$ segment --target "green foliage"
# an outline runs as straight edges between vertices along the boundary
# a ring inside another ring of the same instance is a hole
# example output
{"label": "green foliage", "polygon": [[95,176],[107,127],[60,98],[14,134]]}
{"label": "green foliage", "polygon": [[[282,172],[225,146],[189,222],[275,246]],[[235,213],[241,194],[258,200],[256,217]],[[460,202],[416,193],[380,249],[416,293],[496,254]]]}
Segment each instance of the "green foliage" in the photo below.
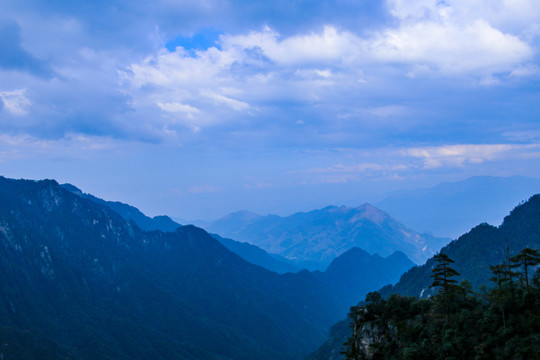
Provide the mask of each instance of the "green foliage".
{"label": "green foliage", "polygon": [[[526,202],[519,205],[507,216],[498,228],[484,223],[479,225],[441,249],[441,252],[449,256],[455,261],[454,268],[459,270],[461,275],[456,277],[457,282],[466,279],[471,282],[476,291],[483,285],[488,285],[492,276],[489,266],[494,264],[511,263],[510,257],[516,255],[518,251],[526,247],[540,249],[540,194],[533,196]],[[381,289],[381,294],[386,297],[393,293],[419,297],[426,297],[431,296],[435,293],[429,287],[432,281],[431,270],[437,264],[433,258],[427,261],[424,265],[413,268],[403,275],[397,284],[386,289]]]}
{"label": "green foliage", "polygon": [[443,304],[446,321],[448,324],[451,301],[451,296],[453,299],[455,291],[459,291],[459,287],[456,286],[457,280],[452,279],[452,277],[461,275],[457,271],[450,267],[450,264],[455,262],[446,255],[442,253],[440,253],[434,256],[434,260],[438,263],[434,268],[431,276],[434,280],[430,287],[440,287],[440,292],[436,295],[443,298]]}
{"label": "green foliage", "polygon": [[528,282],[525,274],[538,262],[537,250],[525,249],[512,259],[515,263],[519,263],[525,283],[513,281],[508,263],[491,267],[497,286],[481,294],[474,294],[470,283],[466,281],[456,284],[449,275],[454,273],[449,266],[452,262],[447,256],[440,256],[433,272],[435,286],[440,286],[439,294],[428,299],[420,299],[398,295],[393,295],[384,300],[378,293],[369,293],[363,306],[352,307],[349,316],[352,322],[352,333],[346,344],[346,349],[343,353],[347,359],[358,360],[393,359],[474,360],[511,360],[540,359],[540,271]]}
{"label": "green foliage", "polygon": [[444,292],[448,292],[451,284],[457,284],[457,281],[450,278],[460,275],[457,271],[450,267],[450,263],[451,264],[455,262],[446,255],[441,252],[433,257],[438,263],[432,271],[432,275],[431,275],[434,279],[433,284],[432,282],[431,287],[440,286]]}
{"label": "green foliage", "polygon": [[537,249],[533,249],[526,247],[519,253],[515,256],[510,259],[514,264],[514,267],[522,268],[523,272],[521,278],[521,279],[525,279],[527,290],[529,289],[529,282],[528,269],[532,266],[538,265],[540,262],[540,254]]}

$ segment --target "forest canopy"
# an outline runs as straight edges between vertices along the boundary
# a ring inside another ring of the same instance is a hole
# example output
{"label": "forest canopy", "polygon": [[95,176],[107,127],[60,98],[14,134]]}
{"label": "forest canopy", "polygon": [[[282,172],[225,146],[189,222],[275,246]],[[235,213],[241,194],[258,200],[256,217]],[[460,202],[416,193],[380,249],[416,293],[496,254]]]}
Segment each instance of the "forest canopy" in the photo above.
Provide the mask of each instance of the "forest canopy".
{"label": "forest canopy", "polygon": [[362,305],[351,308],[352,334],[347,341],[344,353],[347,359],[356,360],[409,360],[443,360],[483,360],[504,359],[527,360],[540,359],[540,269],[536,269],[540,259],[538,250],[526,248],[514,257],[508,256],[503,263],[492,267],[494,286],[489,290],[485,287],[475,294],[469,282],[465,280],[458,284],[451,278],[459,273],[451,267],[453,261],[444,254],[436,256],[438,264],[432,270],[433,282],[431,286],[438,288],[437,295],[427,299],[420,299],[395,294],[385,299],[377,292],[370,292]]}

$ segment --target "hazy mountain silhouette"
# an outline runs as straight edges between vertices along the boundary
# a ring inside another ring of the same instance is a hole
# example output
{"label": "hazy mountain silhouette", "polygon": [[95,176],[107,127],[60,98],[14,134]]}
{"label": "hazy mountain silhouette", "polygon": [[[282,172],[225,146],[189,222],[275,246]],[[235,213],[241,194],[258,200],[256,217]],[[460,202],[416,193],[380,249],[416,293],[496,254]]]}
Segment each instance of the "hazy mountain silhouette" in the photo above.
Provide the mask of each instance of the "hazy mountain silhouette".
{"label": "hazy mountain silhouette", "polygon": [[378,288],[376,284],[391,284],[395,283],[403,273],[403,269],[409,269],[415,265],[404,253],[398,251],[384,258],[377,254],[371,255],[365,251],[356,247],[347,251],[332,261],[327,270],[323,273],[314,272],[320,276],[320,277],[335,294],[339,294],[339,300],[345,311],[352,305],[363,299],[368,292]]}
{"label": "hazy mountain silhouette", "polygon": [[[162,215],[151,218],[147,216],[135,207],[127,204],[115,201],[107,201],[87,193],[83,193],[82,190],[71,184],[60,184],[61,187],[77,195],[90,200],[99,204],[105,205],[127,220],[131,220],[140,228],[147,231],[158,230],[166,232],[171,232],[182,226],[167,216]],[[296,272],[301,270],[278,255],[272,255],[254,245],[224,238],[218,235],[211,235],[227,248],[249,262],[256,265],[261,266],[271,271],[278,273]]]}
{"label": "hazy mountain silhouette", "polygon": [[30,358],[40,353],[42,358],[117,359],[297,359],[312,351],[323,341],[330,325],[345,314],[350,300],[386,283],[397,280],[397,274],[411,266],[401,253],[384,259],[355,249],[334,261],[326,273],[304,271],[279,275],[249,263],[227,249],[202,229],[191,226],[178,227],[174,232],[144,231],[133,221],[127,221],[107,205],[75,194],[51,180],[35,181],[0,178],[0,334],[10,342],[0,353],[11,358]]}
{"label": "hazy mountain silhouette", "polygon": [[250,263],[260,266],[268,270],[281,274],[289,272],[297,272],[302,269],[294,265],[286,259],[278,255],[270,254],[258,247],[249,243],[236,241],[232,239],[224,238],[216,234],[210,234],[215,238],[223,245],[231,251],[237,254]]}
{"label": "hazy mountain silhouette", "polygon": [[286,217],[273,215],[263,216],[247,212],[233,213],[206,226],[207,230],[228,237],[256,245],[269,252],[281,255],[290,260],[312,269],[325,269],[334,258],[355,247],[360,248],[372,254],[387,256],[396,251],[401,251],[416,263],[422,263],[450,240],[419,233],[405,226],[386,213],[368,204],[355,208],[330,206],[319,210],[299,213]]}

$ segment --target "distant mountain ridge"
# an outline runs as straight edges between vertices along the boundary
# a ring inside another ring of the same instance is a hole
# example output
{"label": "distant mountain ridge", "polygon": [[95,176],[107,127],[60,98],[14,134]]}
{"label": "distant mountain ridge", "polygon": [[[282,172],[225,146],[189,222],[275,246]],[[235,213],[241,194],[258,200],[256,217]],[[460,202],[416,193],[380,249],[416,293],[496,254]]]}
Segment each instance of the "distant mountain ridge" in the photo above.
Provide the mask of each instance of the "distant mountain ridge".
{"label": "distant mountain ridge", "polygon": [[426,231],[441,236],[456,238],[478,224],[486,222],[497,226],[501,223],[508,210],[518,203],[527,199],[533,194],[540,192],[540,179],[536,179],[518,176],[505,177],[477,176],[461,181],[442,183],[430,188],[397,191],[389,194],[382,200],[375,203],[375,206],[388,212],[404,223],[419,231]]}
{"label": "distant mountain ridge", "polygon": [[281,274],[289,272],[297,272],[302,269],[287,261],[286,259],[278,255],[270,254],[258,247],[249,243],[236,241],[232,239],[224,238],[216,234],[211,234],[211,236],[218,240],[223,245],[231,251],[237,254],[250,263],[260,266],[268,270]]}
{"label": "distant mountain ridge", "polygon": [[[147,216],[133,206],[119,202],[106,201],[90,194],[84,193],[78,188],[71,184],[62,184],[61,187],[77,195],[103,205],[107,206],[127,220],[131,220],[142,229],[147,231],[158,230],[168,232],[173,231],[182,225],[175,222],[167,216],[157,216],[153,218]],[[249,262],[280,274],[288,272],[298,272],[301,268],[300,266],[310,262],[300,262],[299,266],[295,266],[291,261],[277,254],[271,254],[254,245],[247,242],[242,242],[231,239],[225,238],[217,234],[211,235],[230,250]],[[223,218],[223,223],[230,227],[242,227],[245,223],[249,224],[263,218],[261,215],[246,211],[239,211]],[[373,221],[381,221],[385,216],[370,208],[365,216]],[[328,210],[333,209],[338,207],[327,207]]]}
{"label": "distant mountain ridge", "polygon": [[94,196],[90,194],[84,193],[74,185],[66,183],[59,186],[79,196],[90,200],[96,203],[104,205],[121,215],[125,220],[132,220],[143,230],[149,231],[158,230],[168,232],[173,232],[181,225],[172,220],[171,218],[165,215],[159,215],[152,218],[147,216],[135,207],[118,201],[107,201]]}
{"label": "distant mountain ridge", "polygon": [[372,254],[387,256],[396,251],[401,251],[416,263],[422,263],[450,240],[419,233],[403,225],[386,213],[366,203],[356,208],[330,206],[322,209],[294,214],[286,217],[272,215],[262,216],[248,212],[233,213],[205,226],[208,231],[256,245],[271,253],[278,254],[300,264],[311,264],[311,269],[324,269],[336,257],[354,247],[358,247]]}
{"label": "distant mountain ridge", "polygon": [[[326,271],[313,273],[335,291],[341,294],[342,301],[347,307],[348,299],[361,298],[367,289],[375,289],[379,283],[389,284],[394,283],[405,270],[411,268],[414,264],[404,253],[397,251],[384,258],[376,254],[372,255],[361,249],[354,247],[333,260]],[[290,272],[297,272],[301,270],[286,259],[276,254],[270,254],[255,245],[222,237],[216,234],[209,234],[230,250],[237,254],[247,261],[279,274]],[[138,225],[142,218],[142,225],[149,224],[153,219],[145,215],[136,208],[123,203],[106,201],[89,194],[84,193],[76,187],[70,184],[59,185],[77,195],[82,196],[92,201],[108,206],[113,210],[117,212],[126,220],[132,220]],[[245,222],[249,222],[257,219],[262,216],[245,210],[228,215],[234,225],[238,226]],[[162,229],[159,222],[154,222],[151,230],[169,231],[167,223]],[[182,226],[176,223],[177,228]],[[120,213],[115,209],[121,209]],[[330,209],[335,207],[326,207]]]}
{"label": "distant mountain ridge", "polygon": [[[115,201],[107,201],[87,193],[83,193],[82,190],[71,184],[60,184],[61,187],[79,196],[99,204],[104,205],[116,212],[126,220],[131,220],[139,227],[144,230],[149,231],[157,230],[167,232],[171,232],[182,226],[169,217],[164,215],[156,216],[152,218],[147,216],[135,207],[127,204]],[[278,256],[274,256],[255,246],[230,239],[223,238],[218,235],[211,235],[227,248],[249,262],[280,274],[288,272],[296,272],[301,269],[293,265]]]}
{"label": "distant mountain ridge", "polygon": [[[134,221],[127,221],[105,204],[74,194],[52,180],[35,181],[0,178],[0,307],[0,335],[12,342],[0,349],[0,354],[9,358],[32,358],[20,354],[40,354],[39,358],[114,359],[184,359],[233,360],[262,359],[285,360],[302,358],[323,340],[331,323],[343,316],[350,302],[374,288],[397,280],[398,274],[412,265],[400,253],[384,258],[354,249],[334,261],[326,273],[304,271],[279,275],[249,263],[227,249],[202,229],[191,226],[182,226],[171,232],[141,230]],[[344,271],[356,273],[345,284],[339,285]],[[376,278],[368,267],[377,272]]]}

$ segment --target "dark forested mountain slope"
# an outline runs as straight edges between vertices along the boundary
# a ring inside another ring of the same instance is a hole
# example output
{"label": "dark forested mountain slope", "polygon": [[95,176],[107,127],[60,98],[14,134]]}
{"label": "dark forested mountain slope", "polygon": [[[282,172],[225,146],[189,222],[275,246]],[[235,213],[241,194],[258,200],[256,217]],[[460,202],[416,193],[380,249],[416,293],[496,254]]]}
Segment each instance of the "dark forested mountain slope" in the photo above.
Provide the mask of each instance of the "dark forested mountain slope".
{"label": "dark forested mountain slope", "polygon": [[[229,251],[204,231],[192,226],[181,227],[174,232],[145,232],[107,207],[72,194],[50,179],[38,182],[0,178],[0,323],[2,335],[16,340],[8,348],[18,353],[9,358],[26,358],[19,350],[45,347],[55,357],[66,354],[78,359],[298,359],[311,350],[323,339],[330,324],[341,315],[331,295],[319,290],[324,286],[310,273],[278,275],[248,263]],[[5,354],[10,350],[0,349]]]}
{"label": "dark forested mountain slope", "polygon": [[248,242],[258,246],[271,253],[278,254],[303,265],[307,264],[313,269],[324,270],[334,258],[355,247],[360,248],[372,254],[378,253],[382,256],[389,256],[395,251],[401,251],[416,263],[422,263],[450,240],[437,238],[427,235],[420,234],[406,227],[387,214],[368,204],[356,208],[340,207],[329,207],[305,213],[299,213],[286,217],[272,215],[264,216],[246,212],[234,213],[206,226],[209,231],[240,241]]}
{"label": "dark forested mountain slope", "polygon": [[[455,261],[453,267],[461,274],[457,279],[467,279],[476,289],[483,284],[489,286],[492,275],[489,266],[499,264],[504,260],[507,241],[511,257],[525,247],[540,248],[540,194],[532,196],[529,200],[513,209],[500,226],[496,227],[486,224],[479,225],[446,246],[441,251]],[[402,276],[400,280],[395,286],[384,289],[383,294],[397,293],[403,295],[423,297],[431,295],[434,290],[428,288],[432,281],[431,270],[435,263],[435,259],[429,259],[423,266],[413,268]]]}
{"label": "dark forested mountain slope", "polygon": [[115,201],[107,201],[87,193],[83,193],[79,188],[71,184],[60,184],[61,187],[79,196],[97,203],[108,207],[119,214],[123,218],[127,220],[133,220],[137,225],[140,228],[147,231],[158,230],[166,232],[171,232],[182,226],[165,215],[154,216],[153,218],[145,215],[137,208],[121,202]]}
{"label": "dark forested mountain slope", "polygon": [[[144,214],[138,209],[130,205],[120,202],[106,201],[90,194],[84,193],[78,188],[71,184],[60,184],[61,187],[77,195],[102,205],[105,205],[117,213],[126,220],[131,220],[140,228],[147,231],[158,230],[165,232],[170,232],[176,230],[180,225],[167,216],[156,216],[152,218]],[[300,269],[289,263],[285,259],[278,256],[274,257],[263,250],[251,244],[236,241],[231,239],[223,238],[218,235],[211,235],[229,250],[237,254],[250,263],[260,266],[277,273],[296,272]]]}
{"label": "dark forested mountain slope", "polygon": [[337,294],[345,309],[363,299],[368,292],[379,288],[377,284],[394,284],[404,272],[415,265],[406,255],[400,252],[396,252],[389,256],[384,258],[376,254],[372,255],[361,249],[357,248],[353,248],[333,260],[326,271],[320,275],[322,280],[326,281],[332,291]]}
{"label": "dark forested mountain slope", "polygon": [[[527,201],[515,207],[498,228],[484,223],[479,225],[441,249],[441,253],[445,254],[455,261],[451,266],[462,275],[456,277],[457,281],[465,279],[471,283],[476,291],[482,284],[491,287],[495,284],[489,280],[494,275],[488,266],[501,264],[506,259],[506,248],[508,243],[511,257],[515,255],[525,247],[540,249],[540,195],[534,195]],[[387,286],[378,291],[385,297],[395,294],[424,298],[435,295],[436,289],[429,287],[433,280],[431,276],[433,268],[437,263],[432,257],[423,266],[415,266],[401,276],[400,280],[395,286]],[[340,354],[343,344],[350,335],[350,320],[343,320],[334,325],[326,342],[314,353],[307,358],[311,360],[337,360],[345,358]]]}

